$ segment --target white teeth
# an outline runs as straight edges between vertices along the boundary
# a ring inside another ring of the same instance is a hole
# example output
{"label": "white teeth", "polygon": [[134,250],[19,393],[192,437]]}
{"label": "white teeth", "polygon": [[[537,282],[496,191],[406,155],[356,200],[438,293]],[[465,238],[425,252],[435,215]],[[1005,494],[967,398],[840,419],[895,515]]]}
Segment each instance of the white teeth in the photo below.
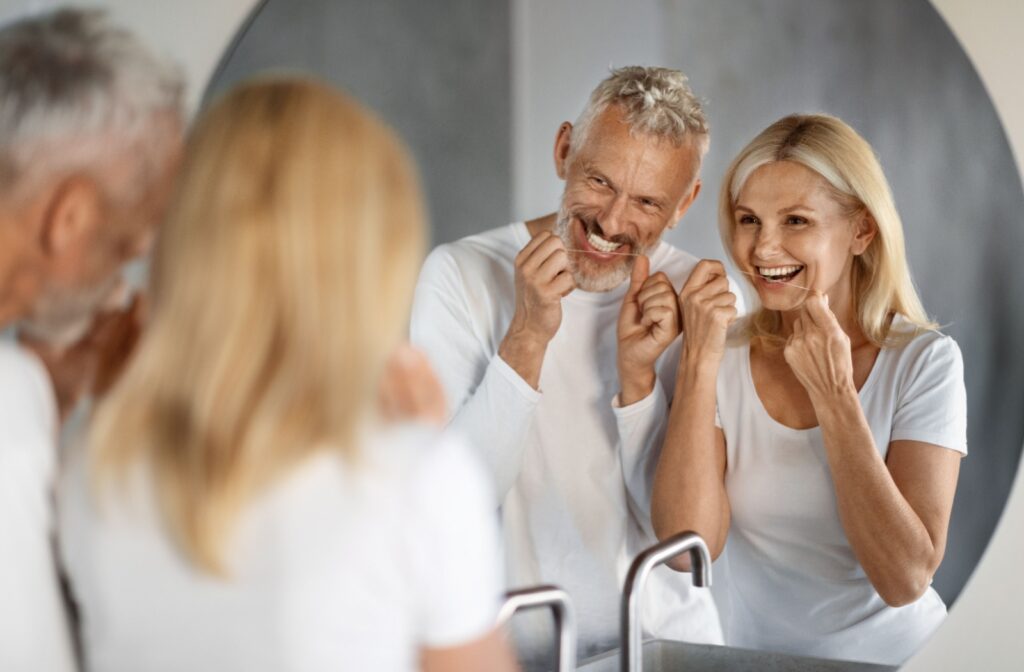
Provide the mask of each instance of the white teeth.
{"label": "white teeth", "polygon": [[612,243],[598,236],[592,232],[587,232],[587,241],[596,249],[601,252],[608,253],[615,251],[622,246],[622,243]]}
{"label": "white teeth", "polygon": [[802,266],[794,265],[795,266],[765,267],[758,267],[758,270],[761,275],[768,277],[777,277],[790,275],[802,269]]}

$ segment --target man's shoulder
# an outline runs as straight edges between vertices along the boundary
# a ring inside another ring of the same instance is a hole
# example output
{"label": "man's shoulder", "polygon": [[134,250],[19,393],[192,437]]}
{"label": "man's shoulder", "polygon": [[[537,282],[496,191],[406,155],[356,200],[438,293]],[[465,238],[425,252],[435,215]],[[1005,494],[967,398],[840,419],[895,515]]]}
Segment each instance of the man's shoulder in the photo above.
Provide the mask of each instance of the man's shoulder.
{"label": "man's shoulder", "polygon": [[662,241],[651,255],[651,272],[665,272],[674,283],[684,283],[700,260],[696,255],[677,247],[666,241]]}
{"label": "man's shoulder", "polygon": [[48,375],[42,363],[34,356],[15,343],[0,340],[0,422],[5,440],[0,442],[12,445],[28,445],[40,440],[50,441],[55,438],[56,416],[56,407]]}
{"label": "man's shoulder", "polygon": [[514,223],[486,231],[436,246],[427,256],[421,276],[421,282],[434,280],[441,277],[457,275],[464,281],[484,280],[497,274],[508,274],[513,272],[515,257],[524,245],[525,227],[522,223]]}

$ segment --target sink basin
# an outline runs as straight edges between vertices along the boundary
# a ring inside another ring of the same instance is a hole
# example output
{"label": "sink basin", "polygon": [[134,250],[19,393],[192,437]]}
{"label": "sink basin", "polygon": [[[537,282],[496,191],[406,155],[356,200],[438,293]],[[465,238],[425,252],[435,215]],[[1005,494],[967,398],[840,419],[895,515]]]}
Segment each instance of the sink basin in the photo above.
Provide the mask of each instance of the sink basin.
{"label": "sink basin", "polygon": [[[659,640],[643,642],[643,672],[884,672],[896,670],[895,667],[859,662],[822,659],[770,652],[711,645]],[[620,660],[618,651],[613,651],[583,661],[577,669],[581,672],[620,672]]]}

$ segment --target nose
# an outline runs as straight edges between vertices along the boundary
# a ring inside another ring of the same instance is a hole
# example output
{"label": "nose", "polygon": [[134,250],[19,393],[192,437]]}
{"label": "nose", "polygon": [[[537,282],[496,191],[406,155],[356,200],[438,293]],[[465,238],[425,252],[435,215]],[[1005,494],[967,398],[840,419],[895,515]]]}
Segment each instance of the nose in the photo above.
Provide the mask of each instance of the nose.
{"label": "nose", "polygon": [[754,256],[759,259],[768,260],[777,255],[781,248],[781,243],[778,228],[768,224],[764,224],[759,227],[755,236],[753,252]]}
{"label": "nose", "polygon": [[598,222],[600,226],[604,237],[611,238],[626,233],[627,229],[627,210],[628,200],[625,194],[619,193],[612,196],[601,212]]}

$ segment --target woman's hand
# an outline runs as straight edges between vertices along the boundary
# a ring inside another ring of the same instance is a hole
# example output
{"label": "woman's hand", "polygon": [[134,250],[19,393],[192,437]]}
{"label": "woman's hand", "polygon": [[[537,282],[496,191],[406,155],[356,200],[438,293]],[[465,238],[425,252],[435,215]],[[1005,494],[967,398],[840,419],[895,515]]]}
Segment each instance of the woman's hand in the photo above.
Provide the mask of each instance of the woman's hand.
{"label": "woman's hand", "polygon": [[793,331],[784,350],[785,360],[806,390],[815,406],[820,401],[843,394],[856,393],[853,375],[853,367],[850,340],[829,307],[827,297],[815,290],[804,302],[801,313],[794,323]]}
{"label": "woman's hand", "polygon": [[685,335],[683,356],[701,361],[710,361],[716,364],[720,363],[724,353],[727,329],[737,316],[736,297],[730,290],[727,276],[723,264],[714,260],[701,260],[693,270],[679,294],[679,303],[682,313],[683,330]]}
{"label": "woman's hand", "polygon": [[387,362],[380,384],[378,395],[378,407],[383,419],[392,422],[411,421],[443,426],[447,419],[445,396],[444,391],[425,356],[406,342],[396,348]]}

